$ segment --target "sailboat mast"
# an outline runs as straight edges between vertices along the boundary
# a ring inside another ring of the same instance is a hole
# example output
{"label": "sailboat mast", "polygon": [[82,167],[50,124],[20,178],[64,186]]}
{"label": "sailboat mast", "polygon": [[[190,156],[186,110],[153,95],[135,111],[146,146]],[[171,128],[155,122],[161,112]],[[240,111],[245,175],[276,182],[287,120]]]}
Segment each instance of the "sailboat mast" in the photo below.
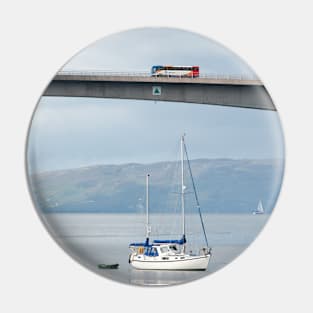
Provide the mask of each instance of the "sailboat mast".
{"label": "sailboat mast", "polygon": [[184,136],[186,135],[182,135],[181,138],[181,197],[182,215],[182,227],[183,235],[185,238],[185,194],[184,175]]}
{"label": "sailboat mast", "polygon": [[146,177],[146,236],[147,242],[149,239],[150,232],[149,215],[149,180],[150,174],[147,174]]}
{"label": "sailboat mast", "polygon": [[200,219],[203,232],[207,248],[208,246],[208,242],[206,233],[202,216],[200,205],[198,197],[194,180],[193,175],[192,173],[189,159],[186,146],[184,140],[183,145],[184,143],[184,149],[186,156],[186,158],[190,175],[193,188],[194,192],[194,194],[197,206]]}

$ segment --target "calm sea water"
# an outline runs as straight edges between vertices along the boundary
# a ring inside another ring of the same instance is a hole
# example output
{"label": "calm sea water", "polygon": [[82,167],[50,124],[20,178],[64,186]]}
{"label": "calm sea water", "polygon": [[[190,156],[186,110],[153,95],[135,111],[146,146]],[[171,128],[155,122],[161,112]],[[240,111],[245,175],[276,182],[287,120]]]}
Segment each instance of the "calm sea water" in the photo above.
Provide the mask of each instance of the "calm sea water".
{"label": "calm sea water", "polygon": [[[216,271],[228,264],[242,252],[255,238],[267,221],[269,215],[244,215],[240,214],[234,215],[223,214],[219,215],[207,214],[203,216],[209,244],[213,252],[207,271],[142,271],[134,269],[128,264],[128,258],[130,251],[128,247],[129,243],[138,241],[142,242],[145,238],[144,216],[133,214],[56,214],[43,214],[42,217],[49,230],[55,238],[69,254],[85,266],[103,276],[123,283],[155,286],[179,284],[200,278]],[[180,216],[167,214],[151,216],[152,230],[152,238],[162,238],[179,239],[181,235],[181,225]],[[202,234],[198,215],[188,215],[186,219],[188,250],[195,251],[205,243]],[[110,264],[119,263],[119,269],[103,270],[97,269],[100,263]]]}

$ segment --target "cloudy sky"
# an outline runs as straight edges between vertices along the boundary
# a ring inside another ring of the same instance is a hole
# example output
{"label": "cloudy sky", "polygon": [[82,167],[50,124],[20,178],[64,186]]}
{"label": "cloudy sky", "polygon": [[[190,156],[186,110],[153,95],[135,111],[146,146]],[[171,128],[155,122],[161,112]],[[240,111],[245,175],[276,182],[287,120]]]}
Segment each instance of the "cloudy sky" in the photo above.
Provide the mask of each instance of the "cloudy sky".
{"label": "cloudy sky", "polygon": [[[29,168],[32,172],[36,172],[98,164],[110,164],[134,162],[147,163],[165,160],[176,160],[180,135],[185,131],[191,158],[281,158],[284,154],[283,139],[277,112],[195,104],[130,100],[50,97],[42,97],[35,113],[30,130],[28,153]],[[199,65],[202,72],[211,73],[253,76],[254,74],[244,62],[227,49],[208,39],[192,33],[170,29],[151,28],[128,31],[107,37],[93,44],[73,57],[64,69],[69,70],[147,71],[155,64]]]}
{"label": "cloudy sky", "polygon": [[76,55],[64,66],[63,70],[96,70],[129,71],[150,71],[152,65],[164,64],[181,65],[199,65],[202,73],[228,74],[235,75],[242,75],[255,78],[255,74],[246,63],[231,51],[218,43],[207,38],[194,33],[177,29],[163,28],[141,28],[118,33],[104,38],[90,45],[81,51]]}

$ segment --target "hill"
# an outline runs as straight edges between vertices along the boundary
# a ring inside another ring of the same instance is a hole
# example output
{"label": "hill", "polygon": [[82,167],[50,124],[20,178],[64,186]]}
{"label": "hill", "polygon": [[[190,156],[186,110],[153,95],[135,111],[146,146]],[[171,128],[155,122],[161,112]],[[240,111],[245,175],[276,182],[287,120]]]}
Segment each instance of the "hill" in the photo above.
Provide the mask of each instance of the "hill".
{"label": "hill", "polygon": [[[36,174],[30,175],[30,184],[33,192],[35,204],[44,212],[97,212],[132,213],[144,211],[145,187],[145,175],[150,172],[150,204],[152,212],[171,212],[179,207],[179,166],[179,162],[158,162],[160,163],[146,164],[98,165]],[[216,213],[249,213],[256,208],[258,201],[262,200],[265,210],[270,213],[275,203],[280,189],[283,167],[283,160],[243,160],[221,159],[198,159],[191,161],[192,170],[203,212]],[[186,195],[187,213],[194,209],[194,197],[191,193]],[[190,179],[186,178],[187,191],[192,192]]]}

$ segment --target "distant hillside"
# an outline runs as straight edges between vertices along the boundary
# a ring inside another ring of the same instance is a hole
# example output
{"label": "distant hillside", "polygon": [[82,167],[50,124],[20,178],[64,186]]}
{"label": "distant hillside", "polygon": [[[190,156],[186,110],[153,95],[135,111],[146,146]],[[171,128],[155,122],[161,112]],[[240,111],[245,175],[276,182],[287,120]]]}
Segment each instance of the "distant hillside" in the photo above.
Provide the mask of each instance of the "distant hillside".
{"label": "distant hillside", "polygon": [[[36,205],[46,212],[111,212],[120,213],[125,212],[132,213],[144,211],[145,187],[145,175],[150,172],[150,204],[152,212],[172,212],[180,206],[179,199],[179,162],[159,162],[161,163],[146,164],[101,165],[49,172],[31,175],[30,180]],[[249,213],[256,208],[258,202],[261,198],[266,211],[270,212],[276,200],[280,187],[284,163],[280,160],[242,160],[220,159],[200,159],[191,161],[192,170],[203,212],[218,213]],[[194,209],[194,194],[186,194],[187,212]],[[192,191],[188,173],[186,177],[187,193]]]}

